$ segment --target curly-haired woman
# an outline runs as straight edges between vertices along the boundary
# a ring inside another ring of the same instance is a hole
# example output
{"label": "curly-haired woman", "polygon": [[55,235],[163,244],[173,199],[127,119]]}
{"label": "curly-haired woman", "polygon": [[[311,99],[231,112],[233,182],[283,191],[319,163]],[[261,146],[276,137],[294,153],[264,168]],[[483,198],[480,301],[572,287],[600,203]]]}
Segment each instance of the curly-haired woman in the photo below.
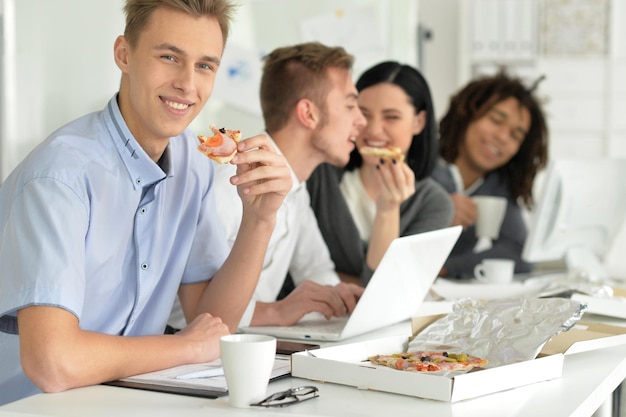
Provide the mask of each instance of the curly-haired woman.
{"label": "curly-haired woman", "polygon": [[[502,71],[495,75],[480,77],[470,82],[451,98],[449,109],[440,122],[440,161],[432,176],[451,194],[455,209],[453,225],[463,225],[464,231],[444,266],[441,275],[451,277],[466,278],[473,277],[474,266],[486,258],[506,258],[516,261],[516,273],[529,272],[532,266],[520,258],[527,235],[527,230],[521,206],[532,207],[533,202],[532,189],[536,174],[547,162],[548,128],[541,104],[534,94],[538,82],[529,88],[519,79]],[[507,207],[498,238],[493,241],[489,249],[479,250],[474,226],[477,218],[476,206],[470,197],[482,195],[497,196],[507,199]]]}

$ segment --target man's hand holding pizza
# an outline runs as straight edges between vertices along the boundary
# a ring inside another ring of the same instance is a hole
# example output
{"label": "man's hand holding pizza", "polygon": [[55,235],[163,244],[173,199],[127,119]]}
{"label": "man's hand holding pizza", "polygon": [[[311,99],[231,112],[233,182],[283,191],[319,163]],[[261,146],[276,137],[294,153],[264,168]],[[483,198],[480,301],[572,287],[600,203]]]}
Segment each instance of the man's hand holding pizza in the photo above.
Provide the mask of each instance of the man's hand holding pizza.
{"label": "man's hand holding pizza", "polygon": [[261,221],[273,220],[278,209],[292,187],[291,173],[288,167],[286,160],[282,155],[278,154],[267,135],[262,134],[240,141],[237,146],[237,153],[229,163],[237,165],[237,174],[231,178],[231,183],[237,186],[239,195],[242,199],[244,208],[244,219],[247,211]]}
{"label": "man's hand holding pizza", "polygon": [[230,163],[237,165],[237,174],[230,179],[232,184],[237,185],[239,194],[244,204],[244,217],[247,209],[252,209],[259,220],[271,219],[274,215],[292,186],[291,174],[285,158],[277,153],[268,136],[264,134],[257,135],[241,141],[241,130],[221,128],[211,125],[212,136],[198,135],[199,144],[197,149],[203,154],[217,163],[222,164]]}

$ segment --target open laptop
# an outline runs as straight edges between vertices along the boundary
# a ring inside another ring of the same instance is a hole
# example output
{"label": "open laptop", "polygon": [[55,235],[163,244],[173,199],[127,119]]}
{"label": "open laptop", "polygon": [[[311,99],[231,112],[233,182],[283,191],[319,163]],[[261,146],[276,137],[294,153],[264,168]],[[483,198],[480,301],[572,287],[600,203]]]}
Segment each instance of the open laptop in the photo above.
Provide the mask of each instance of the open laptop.
{"label": "open laptop", "polygon": [[390,245],[351,315],[347,317],[335,318],[327,320],[320,315],[321,319],[308,319],[309,315],[293,326],[267,326],[245,327],[239,330],[248,333],[268,334],[280,338],[310,340],[338,341],[401,322],[415,315],[462,231],[461,225],[448,228],[397,238]]}

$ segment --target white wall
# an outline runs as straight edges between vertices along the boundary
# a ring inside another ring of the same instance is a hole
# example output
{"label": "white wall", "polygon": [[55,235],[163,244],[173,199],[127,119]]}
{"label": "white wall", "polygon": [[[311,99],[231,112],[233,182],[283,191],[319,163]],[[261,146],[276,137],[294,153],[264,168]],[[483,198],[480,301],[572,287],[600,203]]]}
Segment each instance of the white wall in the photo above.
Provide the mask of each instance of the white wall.
{"label": "white wall", "polygon": [[449,99],[459,86],[459,66],[461,50],[459,46],[459,40],[461,30],[458,0],[420,0],[419,11],[419,22],[425,28],[431,31],[432,35],[431,39],[423,43],[421,52],[423,60],[421,71],[429,83],[433,97],[437,121],[448,108]]}
{"label": "white wall", "polygon": [[[380,35],[379,39],[384,48],[379,48],[380,45],[362,44],[354,41],[353,32],[343,33],[335,28],[329,28],[322,34],[332,40],[322,40],[325,44],[343,46],[349,52],[355,55],[354,77],[358,77],[363,70],[384,59],[392,59],[413,65],[417,64],[417,20],[419,0],[238,0],[241,5],[234,20],[230,37],[226,47],[225,56],[229,54],[229,48],[237,47],[243,50],[256,53],[260,56],[278,47],[312,40],[302,38],[301,23],[307,19],[323,16],[343,16],[344,22],[357,15],[359,9],[372,9],[375,14],[374,26],[367,26],[369,33]],[[259,133],[264,127],[261,116],[245,110],[241,105],[226,102],[220,98],[220,92],[228,72],[224,65],[218,73],[214,95],[206,107],[190,127],[196,130],[205,129],[209,123],[218,123],[225,126],[236,126],[241,129],[244,136]],[[248,99],[258,101],[258,84],[253,91],[254,97]],[[258,71],[260,78],[261,62],[259,58],[258,67],[254,66],[251,72]],[[352,24],[345,24],[342,28],[353,28]],[[358,29],[370,24],[364,22]],[[247,99],[240,96],[239,101]]]}
{"label": "white wall", "polygon": [[124,25],[121,0],[66,0],[62,2],[46,0],[2,0],[6,23],[14,17],[15,26],[5,25],[4,41],[10,45],[3,61],[9,79],[5,79],[5,100],[3,104],[8,111],[8,119],[3,120],[2,145],[2,179],[7,175],[26,153],[60,125],[86,113],[101,109],[116,90],[119,83],[119,71],[113,62],[113,45],[116,37],[122,33]]}
{"label": "white wall", "polygon": [[[626,83],[623,76],[626,70],[626,28],[623,24],[626,18],[626,3],[622,0],[610,0],[610,48],[608,56],[574,57],[546,57],[539,54],[522,75],[546,73],[547,79],[539,88],[539,95],[546,100],[546,108],[551,135],[550,142],[550,158],[626,157]],[[449,96],[464,84],[472,72],[472,63],[469,48],[469,0],[420,0],[420,23],[433,30],[433,40],[425,45],[422,52],[424,59],[423,72],[430,83],[439,117],[447,110]],[[626,225],[624,225],[607,257],[609,271],[615,276],[626,277],[626,258],[622,255],[626,249]],[[542,177],[540,176],[536,184],[540,189]]]}
{"label": "white wall", "polygon": [[[4,178],[28,152],[56,128],[88,112],[100,110],[117,90],[120,74],[112,55],[115,38],[122,33],[124,25],[123,0],[0,0],[3,14],[9,24],[5,25],[2,33],[7,52],[2,63],[7,75],[3,83],[7,90],[3,93],[3,114],[0,147],[0,179]],[[337,13],[365,7],[375,7],[375,15],[388,48],[385,59],[396,59],[416,65],[415,32],[412,26],[417,24],[417,0],[235,0],[241,5],[227,47],[232,43],[266,52],[279,46],[301,42],[298,24],[302,19],[326,13]],[[260,117],[223,102],[214,97],[190,127],[200,132],[212,123],[241,128],[244,134],[257,134],[263,127]],[[355,77],[360,65],[364,63],[357,58]],[[227,70],[222,68],[218,77]]]}

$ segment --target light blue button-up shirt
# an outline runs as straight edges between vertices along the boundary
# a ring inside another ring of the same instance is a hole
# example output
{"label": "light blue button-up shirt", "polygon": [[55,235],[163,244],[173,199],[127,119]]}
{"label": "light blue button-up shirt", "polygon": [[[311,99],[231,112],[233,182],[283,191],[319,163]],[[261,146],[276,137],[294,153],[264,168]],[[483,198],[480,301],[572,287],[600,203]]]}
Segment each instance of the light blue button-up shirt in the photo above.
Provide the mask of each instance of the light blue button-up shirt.
{"label": "light blue button-up shirt", "polygon": [[229,248],[215,212],[215,202],[212,190],[214,174],[212,162],[196,150],[197,138],[190,130],[172,139],[159,165],[153,162],[134,139],[124,122],[114,96],[103,111],[87,115],[57,130],[31,153],[7,179],[0,189],[0,347],[0,405],[38,391],[23,374],[20,366],[18,340],[15,316],[18,309],[32,305],[58,306],[76,315],[82,329],[110,334],[132,336],[162,333],[180,284],[205,281],[211,278],[226,258]]}

